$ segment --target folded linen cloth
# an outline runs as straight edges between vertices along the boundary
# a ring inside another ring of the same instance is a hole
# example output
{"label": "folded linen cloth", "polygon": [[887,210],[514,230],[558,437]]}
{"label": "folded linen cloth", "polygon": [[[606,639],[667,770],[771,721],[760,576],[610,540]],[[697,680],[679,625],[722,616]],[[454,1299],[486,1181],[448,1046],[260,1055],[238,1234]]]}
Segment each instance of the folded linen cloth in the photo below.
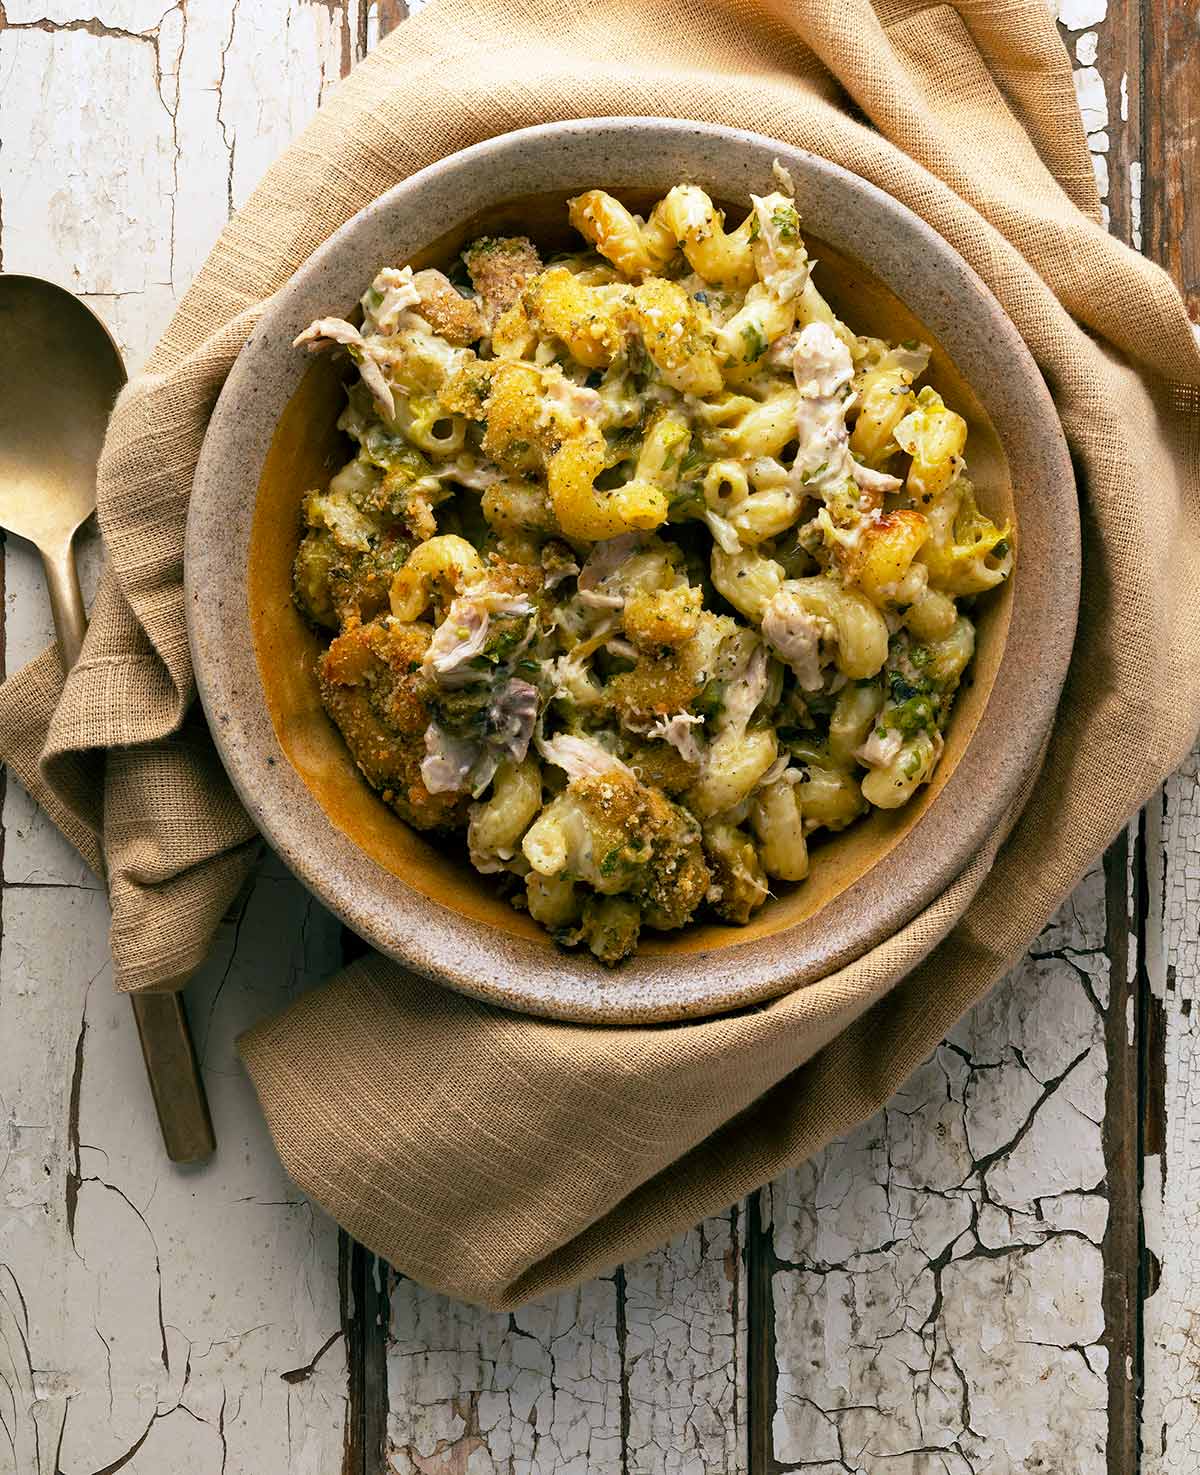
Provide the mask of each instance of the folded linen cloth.
{"label": "folded linen cloth", "polygon": [[759,1010],[672,1026],[602,1028],[520,1016],[462,997],[372,954],[248,1034],[241,1049],[290,1175],[363,1242],[419,1281],[500,1309],[598,1272],[721,1209],[874,1111],[1021,952],[1126,819],[1185,754],[1200,721],[1200,356],[1181,302],[1166,276],[1105,234],[1066,54],[1044,0],[596,0],[572,10],[549,0],[434,0],[351,74],[226,229],[148,364],[117,404],[100,469],[99,512],[108,561],[82,658],[66,681],[52,649],[0,688],[0,753],[94,866],[103,856],[110,880],[116,977],[121,989],[179,987],[198,963],[257,851],[254,831],[222,772],[195,704],[181,593],[184,519],[201,438],[222,382],[268,296],[350,215],[406,175],[463,146],[538,121],[607,114],[656,114],[745,126],[820,153],[887,190],[938,229],[988,283],[1023,334],[1052,390],[1078,471],[1083,524],[1084,590],[1075,656],[1041,775],[1030,774],[1020,811],[928,911],[852,964]]}

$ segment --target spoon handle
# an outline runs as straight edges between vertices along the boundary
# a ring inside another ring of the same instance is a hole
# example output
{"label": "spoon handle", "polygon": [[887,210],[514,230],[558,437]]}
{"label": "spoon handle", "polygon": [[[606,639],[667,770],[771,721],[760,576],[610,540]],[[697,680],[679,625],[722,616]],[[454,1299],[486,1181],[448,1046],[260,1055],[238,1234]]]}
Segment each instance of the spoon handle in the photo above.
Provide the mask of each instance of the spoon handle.
{"label": "spoon handle", "polygon": [[65,670],[69,671],[79,657],[87,625],[87,618],[80,587],[72,543],[69,539],[57,553],[43,549],[42,554],[54,625]]}
{"label": "spoon handle", "polygon": [[[216,1150],[212,1122],[180,993],[131,995],[131,1002],[161,1132],[169,1160],[178,1163],[195,1163],[207,1159]],[[42,554],[55,629],[65,670],[69,671],[79,656],[88,624],[71,539],[56,553],[43,550]]]}

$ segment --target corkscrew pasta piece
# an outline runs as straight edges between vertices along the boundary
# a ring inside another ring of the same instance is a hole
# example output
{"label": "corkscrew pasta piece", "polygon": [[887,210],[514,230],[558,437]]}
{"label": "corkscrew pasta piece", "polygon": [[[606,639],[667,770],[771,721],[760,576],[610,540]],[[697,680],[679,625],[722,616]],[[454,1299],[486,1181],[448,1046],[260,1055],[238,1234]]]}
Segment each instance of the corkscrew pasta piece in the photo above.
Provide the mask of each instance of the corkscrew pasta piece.
{"label": "corkscrew pasta piece", "polygon": [[458,535],[448,534],[435,537],[417,546],[393,578],[390,595],[391,613],[398,619],[411,622],[420,619],[439,594],[444,599],[483,576],[485,569],[479,554],[472,544]]}
{"label": "corkscrew pasta piece", "polygon": [[505,761],[497,768],[489,798],[471,807],[467,835],[471,863],[481,872],[501,869],[502,863],[512,860],[526,831],[542,807],[542,782],[540,766],[535,758],[527,757],[523,763]]}
{"label": "corkscrew pasta piece", "polygon": [[659,216],[652,216],[649,222],[643,222],[611,195],[601,190],[590,190],[567,202],[571,225],[624,275],[639,280],[650,274],[662,271],[677,253],[676,240]]}
{"label": "corkscrew pasta piece", "polygon": [[701,188],[690,185],[676,185],[655,209],[651,218],[660,220],[670,234],[680,245],[692,269],[707,283],[743,290],[752,286],[757,279],[751,244],[756,218],[751,212],[733,232],[725,233],[723,216]]}
{"label": "corkscrew pasta piece", "polygon": [[794,784],[785,776],[759,788],[754,797],[751,812],[752,826],[759,842],[759,860],[768,876],[785,881],[801,881],[808,875],[809,864],[801,811]]}

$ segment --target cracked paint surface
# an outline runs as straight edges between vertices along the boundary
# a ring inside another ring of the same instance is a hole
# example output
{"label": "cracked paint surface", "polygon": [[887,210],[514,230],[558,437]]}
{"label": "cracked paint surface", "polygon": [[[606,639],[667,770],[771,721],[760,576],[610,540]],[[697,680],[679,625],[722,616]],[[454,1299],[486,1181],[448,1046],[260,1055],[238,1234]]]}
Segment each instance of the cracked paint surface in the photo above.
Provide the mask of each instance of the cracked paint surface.
{"label": "cracked paint surface", "polygon": [[868,1475],[1025,1475],[1030,1472],[1100,1475],[1105,1471],[1107,1353],[1103,1347],[1101,1242],[1106,1222],[1100,1125],[1104,1107],[1104,1009],[1108,985],[1102,878],[1097,868],[1041,938],[1028,959],[966,1018],[880,1114],[773,1186],[766,1197],[773,1231],[778,1397],[773,1429],[775,1457],[787,1468]]}
{"label": "cracked paint surface", "polygon": [[1147,1246],[1159,1281],[1145,1303],[1146,1394],[1143,1409],[1144,1475],[1188,1475],[1200,1466],[1200,1286],[1196,1252],[1200,1239],[1200,1051],[1197,1034],[1197,982],[1200,965],[1200,749],[1165,787],[1161,814],[1152,811],[1147,829],[1151,866],[1151,914],[1161,925],[1162,944],[1146,960],[1154,1005],[1162,1011],[1165,1027],[1165,1150],[1146,1159],[1143,1201]]}
{"label": "cracked paint surface", "polygon": [[[233,1036],[250,1021],[330,969],[338,931],[274,862],[259,874],[237,917],[224,924],[216,952],[188,996],[221,1150],[209,1166],[175,1171],[163,1159],[127,1001],[113,993],[107,958],[107,912],[99,891],[49,883],[5,890],[0,1012],[7,1025],[0,1069],[0,1322],[17,1329],[23,1364],[9,1334],[0,1363],[0,1417],[4,1424],[4,1388],[11,1389],[20,1458],[0,1442],[0,1471],[20,1475],[82,1475],[113,1465],[140,1475],[264,1469],[285,1454],[289,1475],[324,1475],[342,1443],[346,1393],[345,1358],[337,1337],[336,1230],[284,1180],[234,1053]],[[290,939],[283,968],[278,965],[280,933]]]}
{"label": "cracked paint surface", "polygon": [[388,1460],[394,1475],[641,1475],[738,1475],[746,1469],[744,1393],[745,1321],[739,1214],[713,1219],[664,1248],[576,1291],[544,1299],[509,1315],[480,1312],[400,1279],[393,1285],[387,1366],[389,1406]]}

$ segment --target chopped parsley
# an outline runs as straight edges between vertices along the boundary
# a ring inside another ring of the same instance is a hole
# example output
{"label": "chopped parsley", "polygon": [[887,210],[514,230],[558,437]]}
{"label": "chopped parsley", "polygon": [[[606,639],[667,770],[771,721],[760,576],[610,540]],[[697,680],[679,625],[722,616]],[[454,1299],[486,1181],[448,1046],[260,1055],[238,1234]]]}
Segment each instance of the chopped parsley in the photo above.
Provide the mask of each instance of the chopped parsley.
{"label": "chopped parsley", "polygon": [[752,323],[747,323],[742,327],[741,334],[745,347],[745,361],[749,363],[754,362],[764,354],[768,346],[767,341],[759,325]]}
{"label": "chopped parsley", "polygon": [[898,705],[906,702],[915,697],[928,695],[932,689],[931,683],[925,677],[906,678],[900,671],[889,671],[888,678],[891,700]]}
{"label": "chopped parsley", "polygon": [[910,737],[922,731],[932,732],[936,730],[936,720],[932,704],[927,696],[919,695],[910,698],[887,714],[886,719],[888,727]]}
{"label": "chopped parsley", "polygon": [[692,444],[682,459],[680,470],[683,475],[696,470],[704,463],[705,455],[703,448],[697,444]]}

